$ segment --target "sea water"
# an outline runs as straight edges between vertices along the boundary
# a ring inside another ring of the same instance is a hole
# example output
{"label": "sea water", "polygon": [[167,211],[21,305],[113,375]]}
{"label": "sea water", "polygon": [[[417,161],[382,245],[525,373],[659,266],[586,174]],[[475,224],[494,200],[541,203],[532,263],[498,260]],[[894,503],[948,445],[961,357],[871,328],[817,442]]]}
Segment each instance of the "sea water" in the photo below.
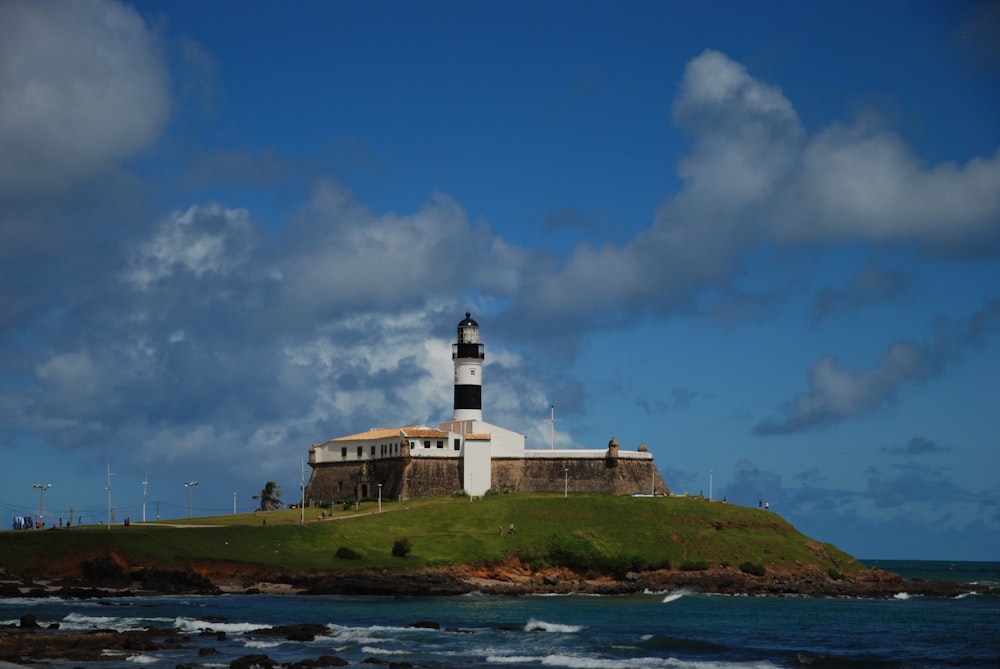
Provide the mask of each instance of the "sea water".
{"label": "sea water", "polygon": [[[619,596],[562,595],[507,597],[478,595],[400,598],[382,597],[233,595],[115,598],[102,600],[0,599],[0,623],[15,623],[23,613],[33,613],[43,627],[58,621],[62,630],[178,628],[185,638],[184,648],[106,656],[100,667],[174,667],[180,663],[208,667],[227,667],[232,660],[247,654],[264,654],[283,664],[332,654],[356,666],[371,666],[372,661],[426,667],[706,668],[835,667],[878,668],[1000,667],[1000,596],[965,595],[950,599],[902,595],[888,600],[867,599],[702,595],[684,590]],[[910,573],[896,563],[878,562],[878,566],[911,576],[947,572],[951,581],[982,582],[1000,577],[1000,563],[905,563]],[[294,642],[261,633],[264,628],[295,623],[321,623],[327,631],[310,642]],[[210,646],[217,654],[199,657],[199,650]],[[55,662],[51,666],[81,666],[78,662]]]}

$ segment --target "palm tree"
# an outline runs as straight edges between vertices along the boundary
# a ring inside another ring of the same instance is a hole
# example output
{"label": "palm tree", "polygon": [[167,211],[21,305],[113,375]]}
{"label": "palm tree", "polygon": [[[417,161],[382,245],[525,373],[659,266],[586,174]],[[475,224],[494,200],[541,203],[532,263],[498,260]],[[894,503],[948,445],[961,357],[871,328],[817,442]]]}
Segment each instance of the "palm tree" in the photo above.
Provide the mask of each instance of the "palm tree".
{"label": "palm tree", "polygon": [[281,508],[284,504],[280,499],[281,495],[281,488],[273,481],[267,481],[259,496],[260,502],[260,510],[265,511]]}

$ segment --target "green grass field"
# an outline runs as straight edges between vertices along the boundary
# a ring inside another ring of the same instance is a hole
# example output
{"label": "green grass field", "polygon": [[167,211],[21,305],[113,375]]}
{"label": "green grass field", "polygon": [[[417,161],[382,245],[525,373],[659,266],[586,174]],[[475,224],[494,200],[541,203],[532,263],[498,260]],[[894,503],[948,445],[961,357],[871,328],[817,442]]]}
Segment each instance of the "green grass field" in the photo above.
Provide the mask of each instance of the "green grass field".
{"label": "green grass field", "polygon": [[[502,561],[515,554],[537,566],[556,565],[608,571],[623,568],[734,566],[748,562],[779,570],[813,563],[825,570],[850,571],[863,565],[832,546],[811,541],[778,515],[749,508],[684,498],[640,498],[593,495],[571,496],[514,493],[471,502],[466,498],[439,498],[384,503],[379,514],[377,502],[363,502],[359,511],[327,510],[328,520],[317,520],[318,509],[305,509],[305,524],[300,523],[300,510],[288,510],[133,525],[0,533],[0,565],[13,573],[41,574],[75,557],[118,551],[132,561],[179,569],[195,561],[216,561],[292,572],[379,569],[400,570],[456,564],[472,564]],[[412,549],[404,559],[392,556],[394,542],[406,538]],[[353,550],[361,559],[339,559],[334,555],[341,546]],[[512,522],[516,529],[512,536],[507,530]]]}

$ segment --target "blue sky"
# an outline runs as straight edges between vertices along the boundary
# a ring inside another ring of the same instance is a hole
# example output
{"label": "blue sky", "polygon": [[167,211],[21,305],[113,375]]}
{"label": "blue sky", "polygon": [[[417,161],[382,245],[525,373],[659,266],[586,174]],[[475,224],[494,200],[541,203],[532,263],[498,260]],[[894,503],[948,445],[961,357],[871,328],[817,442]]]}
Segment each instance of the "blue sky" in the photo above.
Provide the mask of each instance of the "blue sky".
{"label": "blue sky", "polygon": [[613,436],[627,449],[647,443],[670,488],[755,506],[762,498],[806,533],[865,558],[1000,559],[1000,389],[1000,59],[998,2],[643,3],[149,2],[93,2],[6,2],[0,5],[0,453],[0,508],[7,516],[37,512],[44,482],[46,516],[106,520],[108,464],[116,518],[141,519],[145,477],[148,517],[216,514],[252,508],[251,496],[269,479],[295,498],[309,444],[374,427],[446,420],[452,415],[450,343],[466,310],[474,312],[485,342],[484,418],[528,435],[529,447],[548,447],[551,404],[556,404],[556,445],[602,449]]}

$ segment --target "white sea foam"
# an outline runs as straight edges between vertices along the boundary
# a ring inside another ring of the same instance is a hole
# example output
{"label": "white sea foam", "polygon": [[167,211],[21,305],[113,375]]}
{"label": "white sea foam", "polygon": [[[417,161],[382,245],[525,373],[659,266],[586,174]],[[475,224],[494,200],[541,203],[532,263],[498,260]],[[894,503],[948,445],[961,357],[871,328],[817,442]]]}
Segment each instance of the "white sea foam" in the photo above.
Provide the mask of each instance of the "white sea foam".
{"label": "white sea foam", "polygon": [[907,600],[911,598],[910,594],[906,592],[899,592],[901,593],[896,593],[893,597],[894,599],[899,600]]}
{"label": "white sea foam", "polygon": [[681,590],[675,591],[667,594],[662,601],[662,603],[670,603],[676,601],[689,594],[690,594],[688,590]]}
{"label": "white sea foam", "polygon": [[561,624],[548,622],[532,618],[526,624],[524,628],[525,632],[535,631],[539,631],[563,633],[576,633],[585,628],[582,626]]}
{"label": "white sea foam", "polygon": [[170,623],[173,619],[156,617],[152,618],[114,616],[104,616],[86,615],[72,612],[64,616],[60,623],[60,627],[67,630],[81,630],[99,628],[119,631],[140,630],[157,623]]}
{"label": "white sea foam", "polygon": [[197,632],[203,630],[212,630],[218,632],[223,632],[236,634],[254,631],[271,627],[271,625],[246,622],[239,623],[213,622],[183,617],[179,617],[173,620],[172,625],[180,630],[188,632]]}
{"label": "white sea foam", "polygon": [[254,639],[246,639],[242,641],[247,648],[262,649],[275,648],[282,645],[282,641],[265,641]]}
{"label": "white sea foam", "polygon": [[531,664],[540,663],[544,658],[540,656],[511,656],[491,655],[486,657],[486,664]]}
{"label": "white sea foam", "polygon": [[137,655],[132,655],[126,658],[128,662],[132,662],[138,664],[152,664],[156,663],[160,661],[160,659],[154,656],[142,654],[135,654]]}
{"label": "white sea foam", "polygon": [[379,656],[386,655],[407,655],[412,651],[403,649],[391,650],[374,646],[362,646],[362,652],[366,654]]}

